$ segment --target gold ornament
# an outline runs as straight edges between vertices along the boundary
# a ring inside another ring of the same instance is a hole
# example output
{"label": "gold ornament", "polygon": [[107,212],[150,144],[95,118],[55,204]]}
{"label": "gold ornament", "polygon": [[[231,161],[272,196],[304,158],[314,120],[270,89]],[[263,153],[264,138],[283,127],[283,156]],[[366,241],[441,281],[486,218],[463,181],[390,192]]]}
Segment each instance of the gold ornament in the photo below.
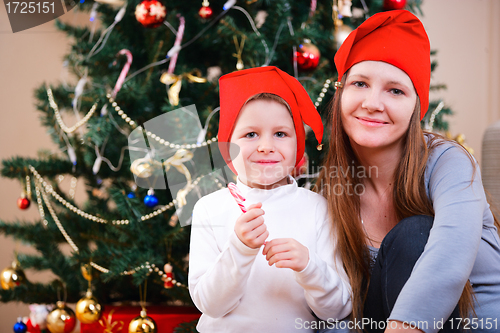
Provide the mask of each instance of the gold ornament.
{"label": "gold ornament", "polygon": [[100,319],[102,312],[102,308],[97,299],[93,297],[92,293],[89,288],[86,293],[85,297],[79,300],[76,306],[76,316],[79,321],[84,324],[91,324],[96,322]]}
{"label": "gold ornament", "polygon": [[182,85],[182,79],[186,78],[189,82],[196,83],[203,83],[208,82],[206,78],[201,77],[201,73],[197,68],[191,72],[178,75],[166,72],[161,75],[160,80],[161,82],[167,85],[171,85],[168,91],[168,95],[169,101],[171,105],[176,106],[179,104],[179,95]]}
{"label": "gold ornament", "polygon": [[345,40],[353,30],[350,26],[342,24],[343,25],[336,26],[334,36],[335,36],[336,46],[337,50],[338,50]]}
{"label": "gold ornament", "polygon": [[146,311],[144,309],[141,311],[141,315],[133,319],[130,323],[128,332],[131,333],[156,333],[157,331],[157,326],[153,319],[147,315]]}
{"label": "gold ornament", "polygon": [[91,281],[92,279],[92,273],[91,266],[89,264],[85,264],[81,266],[81,270],[82,276],[86,279],[84,280]]}
{"label": "gold ornament", "polygon": [[21,268],[19,263],[16,258],[13,262],[11,266],[4,269],[1,273],[1,285],[2,289],[7,290],[12,289],[24,283],[26,279],[24,272]]}
{"label": "gold ornament", "polygon": [[242,60],[242,53],[246,37],[247,36],[243,35],[240,43],[238,43],[238,40],[236,36],[233,36],[233,40],[235,45],[236,51],[237,52],[232,55],[237,58],[237,64],[236,66],[237,70],[241,70],[244,69],[244,64]]}
{"label": "gold ornament", "polygon": [[76,325],[76,318],[75,314],[72,309],[66,306],[65,302],[57,301],[57,308],[50,312],[47,317],[47,326],[48,330],[52,333],[68,333],[72,332]]}

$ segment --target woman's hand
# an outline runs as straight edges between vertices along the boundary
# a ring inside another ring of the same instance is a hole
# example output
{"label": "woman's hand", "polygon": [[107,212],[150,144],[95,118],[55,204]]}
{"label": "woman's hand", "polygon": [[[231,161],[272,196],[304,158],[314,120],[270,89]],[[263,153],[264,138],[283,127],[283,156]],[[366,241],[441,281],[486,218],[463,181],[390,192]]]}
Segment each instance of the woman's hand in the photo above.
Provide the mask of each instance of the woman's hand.
{"label": "woman's hand", "polygon": [[242,214],[236,221],[234,229],[237,236],[240,240],[242,242],[247,246],[254,249],[259,248],[264,244],[269,234],[263,218],[264,212],[261,208],[263,203],[257,203],[252,205],[247,208],[247,212]]}
{"label": "woman's hand", "polygon": [[307,265],[309,260],[309,249],[294,239],[288,238],[280,238],[278,239],[274,239],[266,243],[262,252],[266,257],[270,266],[274,265],[278,268],[289,268],[300,273]]}
{"label": "woman's hand", "polygon": [[392,320],[388,322],[387,327],[387,329],[383,332],[386,333],[422,333],[423,331],[419,329],[415,328],[411,328],[410,324]]}

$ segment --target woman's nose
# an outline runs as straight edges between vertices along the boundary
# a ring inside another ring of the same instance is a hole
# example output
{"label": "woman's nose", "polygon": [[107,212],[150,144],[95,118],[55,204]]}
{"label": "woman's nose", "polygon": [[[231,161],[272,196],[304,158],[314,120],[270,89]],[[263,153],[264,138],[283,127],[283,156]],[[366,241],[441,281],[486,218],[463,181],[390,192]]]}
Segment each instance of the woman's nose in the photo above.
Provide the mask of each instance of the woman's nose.
{"label": "woman's nose", "polygon": [[384,110],[384,106],[383,102],[381,98],[381,92],[377,90],[373,89],[371,89],[371,90],[367,92],[364,99],[362,103],[362,108],[366,109],[370,112],[382,111]]}

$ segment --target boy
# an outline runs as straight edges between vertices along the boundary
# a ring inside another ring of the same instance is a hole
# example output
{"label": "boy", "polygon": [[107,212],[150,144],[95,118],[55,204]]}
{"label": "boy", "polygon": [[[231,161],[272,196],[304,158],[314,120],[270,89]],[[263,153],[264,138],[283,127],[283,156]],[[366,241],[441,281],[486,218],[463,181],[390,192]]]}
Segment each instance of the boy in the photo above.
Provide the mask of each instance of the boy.
{"label": "boy", "polygon": [[[315,316],[325,320],[342,319],[351,312],[350,289],[339,258],[334,252],[334,240],[328,224],[327,206],[323,197],[298,186],[290,174],[303,155],[305,144],[303,121],[312,128],[320,143],[324,126],[306,91],[297,80],[275,67],[259,67],[228,74],[220,78],[220,99],[219,148],[228,165],[238,176],[238,188],[250,204],[243,215],[227,188],[201,198],[194,207],[191,240],[189,279],[189,290],[195,304],[203,313],[197,328],[201,332],[283,332],[298,331],[313,332],[317,325]],[[229,144],[238,146],[238,153],[229,148]],[[263,244],[262,254],[258,254]]]}

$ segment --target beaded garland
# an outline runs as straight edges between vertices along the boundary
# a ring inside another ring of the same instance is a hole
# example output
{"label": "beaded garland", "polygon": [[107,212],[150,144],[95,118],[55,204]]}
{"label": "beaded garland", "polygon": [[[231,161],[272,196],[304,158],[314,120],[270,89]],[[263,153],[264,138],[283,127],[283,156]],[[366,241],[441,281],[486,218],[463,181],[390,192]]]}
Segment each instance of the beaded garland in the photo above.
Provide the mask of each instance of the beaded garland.
{"label": "beaded garland", "polygon": [[[163,139],[157,135],[149,131],[145,131],[146,135],[152,139],[167,147],[171,148],[180,149],[194,149],[206,146],[212,143],[217,141],[217,137],[214,137],[206,141],[201,143],[191,144],[183,144],[181,145],[172,143],[168,141]],[[141,126],[137,126],[136,122],[131,119],[118,105],[114,99],[112,98],[111,94],[106,94],[107,97],[112,106],[121,118],[127,122],[134,130],[136,127],[143,128]]]}

